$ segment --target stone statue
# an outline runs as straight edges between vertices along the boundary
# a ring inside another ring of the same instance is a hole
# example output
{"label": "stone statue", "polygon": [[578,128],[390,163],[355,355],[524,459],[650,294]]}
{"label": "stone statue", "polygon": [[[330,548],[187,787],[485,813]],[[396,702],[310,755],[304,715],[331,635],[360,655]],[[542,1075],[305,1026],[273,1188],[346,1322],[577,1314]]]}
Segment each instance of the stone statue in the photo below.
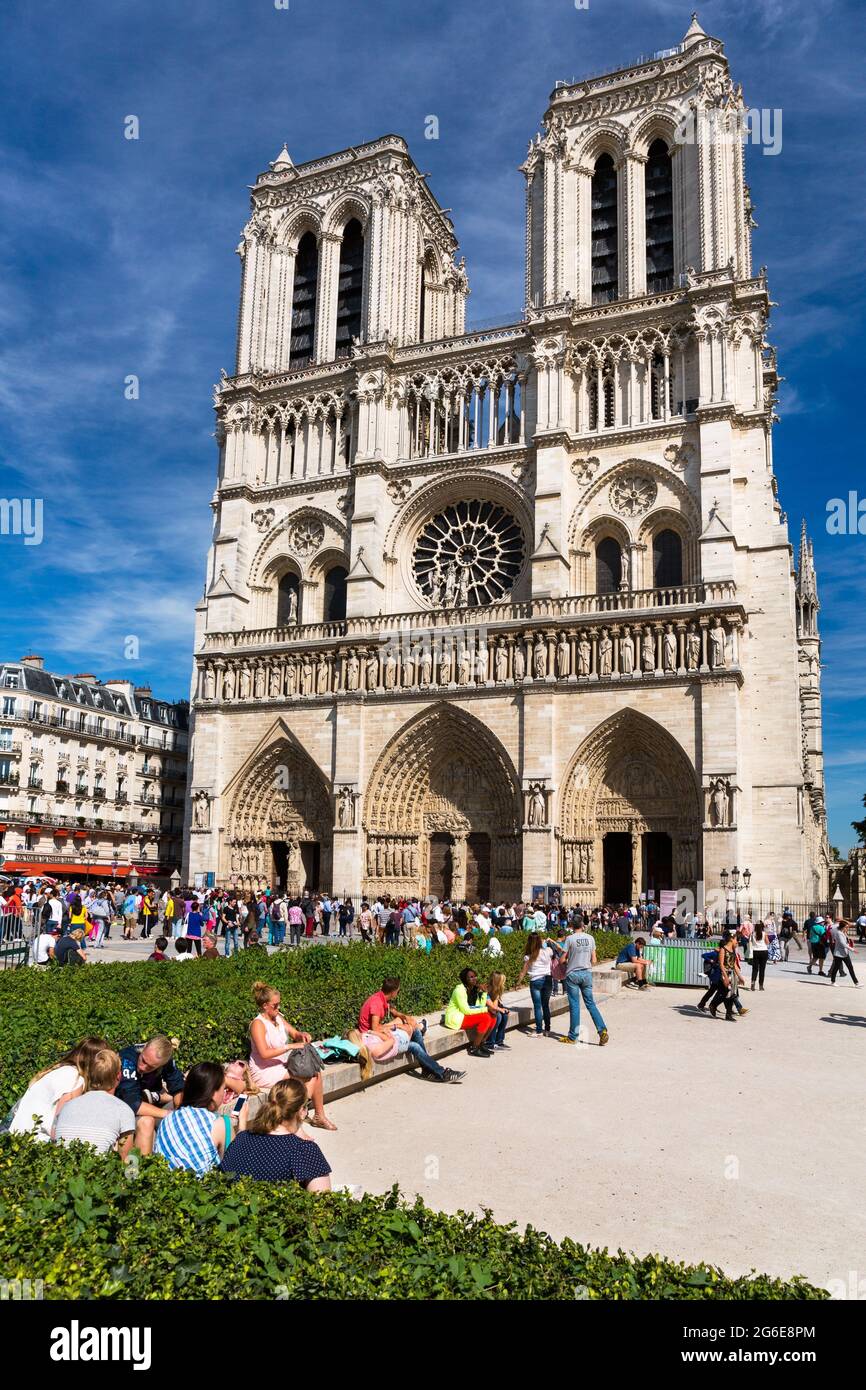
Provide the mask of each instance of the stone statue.
{"label": "stone statue", "polygon": [[344,786],[339,792],[338,823],[341,828],[349,828],[354,825],[355,813],[354,795],[352,789]]}
{"label": "stone statue", "polygon": [[348,691],[355,691],[359,688],[360,674],[360,663],[356,652],[352,650],[349,656],[346,665],[346,686]]}
{"label": "stone statue", "polygon": [[563,874],[565,882],[569,883],[573,881],[573,850],[571,845],[567,844],[564,846],[563,859]]}
{"label": "stone statue", "polygon": [[317,693],[322,694],[327,693],[329,681],[329,677],[328,662],[326,657],[322,656],[318,664],[317,681]]}
{"label": "stone statue", "polygon": [[570,672],[570,652],[568,639],[563,632],[558,641],[556,651],[556,673],[558,678],[562,679],[567,678]]}
{"label": "stone statue", "polygon": [[376,845],[372,842],[368,842],[366,853],[367,871],[368,877],[373,877],[376,873]]}
{"label": "stone statue", "polygon": [[270,669],[269,684],[270,696],[274,698],[278,697],[280,693],[280,672],[278,666],[274,665]]}
{"label": "stone statue", "polygon": [[293,626],[297,624],[298,618],[298,596],[296,591],[293,589],[289,591],[289,600],[288,611],[286,617],[286,626]]}
{"label": "stone statue", "polygon": [[297,839],[293,838],[287,841],[287,876],[289,880],[297,880],[301,872],[302,865],[302,861],[299,843]]}
{"label": "stone statue", "polygon": [[455,565],[452,561],[446,568],[444,583],[444,603],[446,607],[450,607],[454,606],[457,588],[457,578]]}
{"label": "stone statue", "polygon": [[672,626],[668,623],[663,640],[663,670],[668,673],[674,673],[677,668],[677,639]]}
{"label": "stone statue", "polygon": [[541,826],[546,824],[546,801],[542,785],[538,783],[533,783],[530,789],[529,804],[529,816],[528,823],[532,826]]}
{"label": "stone statue", "polygon": [[714,782],[711,797],[711,815],[713,825],[717,827],[727,827],[729,816],[729,785],[724,779],[720,778]]}
{"label": "stone statue", "polygon": [[314,674],[311,660],[308,655],[303,658],[301,669],[301,694],[308,695],[312,694]]}
{"label": "stone statue", "polygon": [[213,700],[215,696],[215,678],[213,669],[207,666],[204,676],[204,698],[207,700]]}
{"label": "stone statue", "polygon": [[241,668],[239,686],[239,698],[243,700],[248,698],[250,694],[251,685],[249,668],[245,665]]}
{"label": "stone statue", "polygon": [[467,643],[461,649],[459,668],[459,684],[464,685],[470,683],[472,677],[473,655],[471,648]]}
{"label": "stone statue", "polygon": [[483,684],[487,682],[488,678],[488,651],[486,643],[482,642],[479,646],[476,658],[476,678],[478,683]]}
{"label": "stone statue", "polygon": [[710,630],[710,664],[713,669],[725,668],[726,663],[726,632],[720,622]]}
{"label": "stone statue", "polygon": [[612,656],[613,644],[611,638],[609,637],[607,629],[603,629],[598,651],[598,659],[599,673],[600,677],[609,677],[612,672]]}
{"label": "stone statue", "polygon": [[464,863],[464,848],[462,839],[456,838],[452,841],[451,852],[452,895],[458,891],[455,885],[460,885],[460,892],[462,892]]}
{"label": "stone statue", "polygon": [[293,698],[296,692],[297,680],[297,668],[294,659],[290,659],[286,664],[285,669],[285,688],[287,696]]}
{"label": "stone statue", "polygon": [[444,577],[438,564],[431,572],[431,602],[433,607],[439,607],[442,605],[444,586]]}
{"label": "stone statue", "polygon": [[384,672],[384,684],[386,689],[391,690],[396,687],[397,680],[398,660],[392,645],[388,650],[386,657]]}
{"label": "stone statue", "polygon": [[515,681],[522,681],[525,677],[526,665],[524,648],[522,642],[518,639],[514,646],[513,661],[513,674]]}
{"label": "stone statue", "polygon": [[466,608],[469,604],[469,571],[467,567],[462,567],[459,575],[457,603],[460,608]]}
{"label": "stone statue", "polygon": [[365,664],[366,689],[371,691],[378,689],[379,671],[379,660],[376,651],[371,651],[367,656]]}
{"label": "stone statue", "polygon": [[620,640],[620,669],[623,675],[632,675],[634,668],[634,643],[630,633],[630,629],[626,627]]}
{"label": "stone statue", "polygon": [[647,672],[656,670],[656,664],[655,641],[652,633],[649,629],[645,629],[642,639],[642,658],[643,670]]}
{"label": "stone statue", "polygon": [[582,677],[588,677],[590,673],[591,659],[591,645],[585,633],[581,638],[578,644],[578,675]]}
{"label": "stone statue", "polygon": [[194,821],[196,829],[203,830],[209,829],[210,823],[210,797],[206,791],[199,791],[196,795],[194,806]]}
{"label": "stone statue", "polygon": [[496,648],[495,661],[495,677],[497,682],[505,682],[508,677],[508,655],[506,643],[500,641]]}
{"label": "stone statue", "polygon": [[452,680],[452,648],[449,640],[446,639],[443,647],[440,665],[440,680],[441,684],[450,684]]}
{"label": "stone statue", "polygon": [[422,648],[420,664],[420,681],[421,685],[426,686],[430,684],[432,680],[433,662],[432,654],[429,642],[425,642]]}
{"label": "stone statue", "polygon": [[235,673],[232,667],[228,667],[224,673],[223,682],[223,700],[234,700],[235,692]]}
{"label": "stone statue", "polygon": [[547,674],[547,663],[548,657],[546,640],[539,636],[534,647],[533,660],[533,674],[535,679],[544,679]]}
{"label": "stone statue", "polygon": [[690,625],[686,639],[686,662],[688,671],[695,671],[699,668],[701,649],[701,641],[700,636],[692,624]]}
{"label": "stone statue", "polygon": [[258,663],[255,670],[254,683],[254,695],[256,699],[264,698],[265,682],[265,673],[263,667]]}

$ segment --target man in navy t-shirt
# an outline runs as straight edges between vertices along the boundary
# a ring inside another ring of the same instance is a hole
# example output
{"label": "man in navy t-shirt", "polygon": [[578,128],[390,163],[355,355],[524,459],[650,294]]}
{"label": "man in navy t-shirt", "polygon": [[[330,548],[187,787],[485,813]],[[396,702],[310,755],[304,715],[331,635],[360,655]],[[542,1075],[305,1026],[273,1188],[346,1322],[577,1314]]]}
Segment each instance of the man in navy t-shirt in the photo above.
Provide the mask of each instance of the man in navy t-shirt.
{"label": "man in navy t-shirt", "polygon": [[115,1094],[132,1109],[136,1116],[135,1146],[143,1153],[151,1153],[156,1127],[165,1116],[172,1104],[176,1107],[180,1104],[185,1078],[174,1061],[172,1041],[165,1037],[156,1036],[143,1045],[133,1045],[121,1050],[121,1075]]}
{"label": "man in navy t-shirt", "polygon": [[644,938],[638,937],[623,948],[619,953],[616,960],[615,968],[628,976],[626,987],[645,989],[648,987],[647,974],[648,963],[643,955],[643,951],[646,943]]}

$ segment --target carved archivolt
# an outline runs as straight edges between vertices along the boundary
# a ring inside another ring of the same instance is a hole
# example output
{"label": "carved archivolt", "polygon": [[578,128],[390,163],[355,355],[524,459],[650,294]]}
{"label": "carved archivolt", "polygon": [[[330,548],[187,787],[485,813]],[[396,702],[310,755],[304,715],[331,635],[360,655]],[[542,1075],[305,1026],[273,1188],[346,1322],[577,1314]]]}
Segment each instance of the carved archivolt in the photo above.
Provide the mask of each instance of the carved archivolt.
{"label": "carved archivolt", "polygon": [[[250,565],[248,582],[251,587],[267,582],[266,572],[277,559],[295,559],[299,556],[306,559],[324,544],[342,553],[349,554],[349,529],[335,516],[321,509],[304,506],[279,520],[265,535],[258,547]],[[311,533],[321,536],[317,546],[310,550],[307,543]]]}
{"label": "carved archivolt", "polygon": [[563,841],[588,841],[613,830],[666,831],[674,835],[699,835],[702,818],[702,808],[695,771],[681,746],[658,723],[630,708],[612,716],[593,731],[573,755],[560,796],[559,833]]}
{"label": "carved archivolt", "polygon": [[265,749],[257,751],[236,777],[223,798],[228,807],[227,825],[233,840],[243,840],[262,846],[274,841],[330,841],[333,819],[330,790],[325,778],[306,752],[286,736],[278,738]]}
{"label": "carved archivolt", "polygon": [[458,834],[484,830],[495,837],[516,834],[520,828],[521,808],[519,784],[512,764],[501,744],[478,718],[442,703],[422,713],[395,735],[382,752],[371,776],[366,795],[364,825],[369,835],[416,835],[448,830]]}
{"label": "carved archivolt", "polygon": [[[700,520],[694,498],[682,478],[666,466],[651,460],[631,458],[597,473],[572,515],[568,536],[569,545],[573,548],[579,539],[584,544],[599,512],[608,513],[616,492],[617,499],[624,500],[623,506],[617,508],[621,515],[636,518],[644,516],[648,506],[660,505],[681,515],[683,524],[695,538],[701,533]],[[628,510],[634,479],[639,479],[641,504],[636,510]]]}

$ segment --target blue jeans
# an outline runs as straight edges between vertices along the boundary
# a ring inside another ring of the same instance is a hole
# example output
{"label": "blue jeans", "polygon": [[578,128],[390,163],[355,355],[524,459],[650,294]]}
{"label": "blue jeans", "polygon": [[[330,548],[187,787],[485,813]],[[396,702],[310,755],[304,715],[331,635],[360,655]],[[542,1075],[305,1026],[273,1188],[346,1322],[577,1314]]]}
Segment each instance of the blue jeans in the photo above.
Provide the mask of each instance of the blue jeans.
{"label": "blue jeans", "polygon": [[551,1019],[549,1007],[549,1001],[552,989],[552,977],[548,975],[540,978],[530,979],[529,983],[535,1018],[536,1033],[540,1034],[544,1031],[549,1033],[551,1026]]}
{"label": "blue jeans", "polygon": [[504,1012],[498,1014],[494,1026],[488,1036],[488,1045],[491,1046],[501,1045],[505,1042],[505,1038],[509,1015],[507,1008]]}
{"label": "blue jeans", "polygon": [[443,1068],[428,1054],[424,1045],[423,1035],[419,1029],[414,1029],[407,1051],[410,1056],[420,1063],[422,1067],[437,1076],[442,1076],[444,1072]]}
{"label": "blue jeans", "polygon": [[225,937],[225,956],[229,957],[232,953],[229,949],[230,942],[233,942],[234,949],[234,953],[238,953],[239,949],[238,944],[238,931],[237,927],[226,928]]}
{"label": "blue jeans", "polygon": [[565,983],[569,1006],[569,1038],[574,1041],[578,1039],[580,1023],[580,1008],[581,996],[599,1033],[605,1029],[605,1023],[594,1000],[592,985],[592,972],[589,968],[572,972],[566,976]]}

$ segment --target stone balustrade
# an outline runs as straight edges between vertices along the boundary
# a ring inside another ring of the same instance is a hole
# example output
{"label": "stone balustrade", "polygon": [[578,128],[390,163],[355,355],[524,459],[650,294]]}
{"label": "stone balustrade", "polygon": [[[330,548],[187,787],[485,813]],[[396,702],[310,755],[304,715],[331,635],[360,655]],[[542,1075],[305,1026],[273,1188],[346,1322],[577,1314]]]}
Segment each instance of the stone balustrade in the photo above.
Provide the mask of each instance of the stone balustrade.
{"label": "stone balustrade", "polygon": [[623,621],[633,614],[688,608],[714,607],[736,601],[736,584],[729,579],[659,589],[625,590],[604,594],[571,595],[559,598],[538,598],[518,603],[506,601],[482,607],[461,609],[444,608],[360,617],[338,621],[213,633],[206,633],[201,655],[259,648],[289,647],[295,648],[347,639],[387,636],[394,633],[415,632],[420,637],[424,632],[542,620],[560,621],[568,618],[613,615]]}

